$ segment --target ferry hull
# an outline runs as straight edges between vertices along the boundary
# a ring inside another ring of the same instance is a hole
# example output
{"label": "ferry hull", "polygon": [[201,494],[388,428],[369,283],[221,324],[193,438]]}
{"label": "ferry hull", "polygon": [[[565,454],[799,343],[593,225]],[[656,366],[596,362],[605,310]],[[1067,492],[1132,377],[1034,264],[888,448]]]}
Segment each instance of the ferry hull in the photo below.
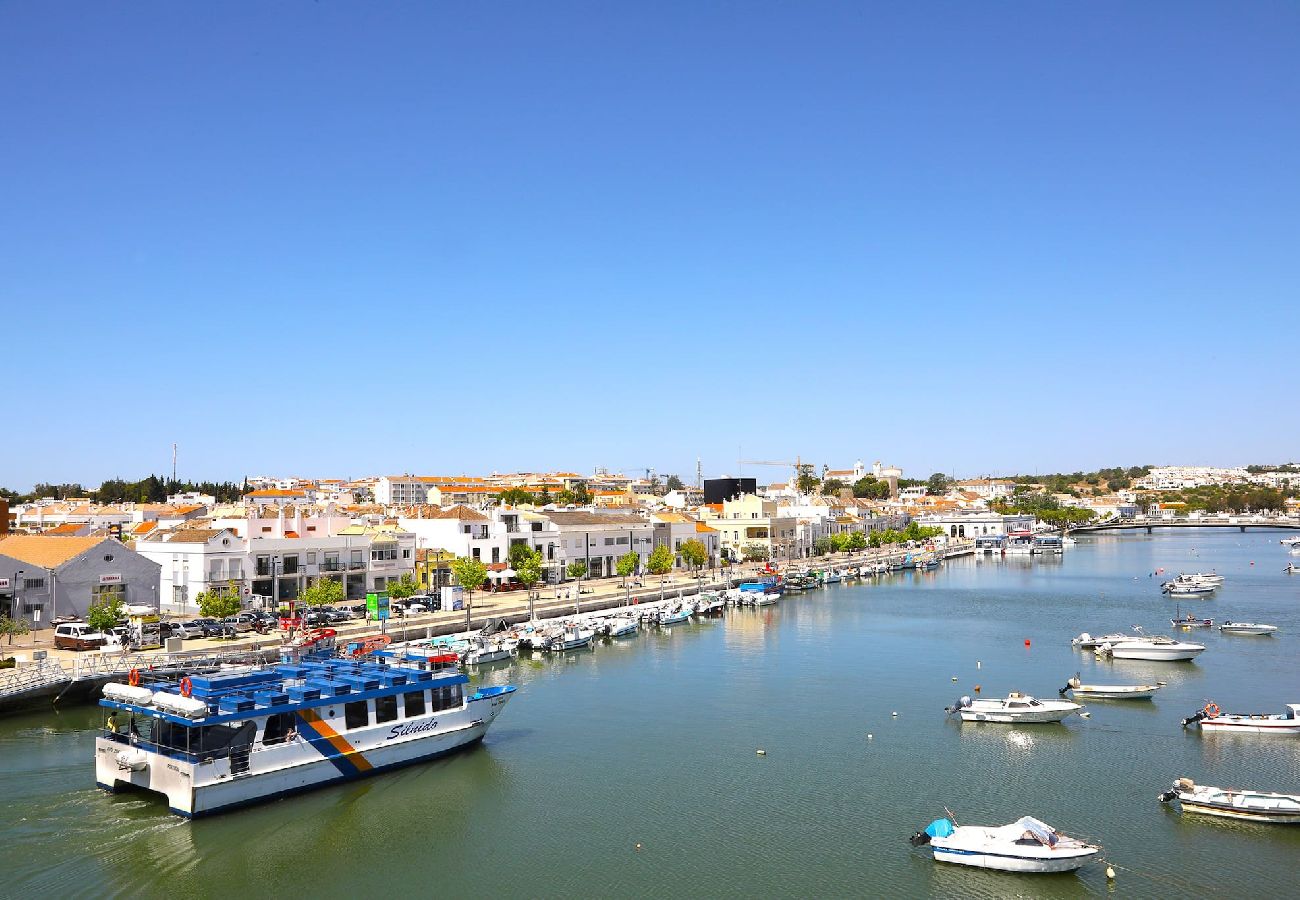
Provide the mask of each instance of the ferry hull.
{"label": "ferry hull", "polygon": [[[171,813],[187,818],[210,815],[336,783],[353,780],[446,755],[480,741],[509,698],[507,693],[468,702],[464,709],[432,715],[430,719],[443,718],[447,723],[446,730],[353,750],[343,741],[348,750],[324,756],[317,743],[303,738],[250,753],[244,773],[233,771],[229,756],[192,763],[176,755],[146,754],[149,764],[139,769],[123,768],[118,755],[131,749],[120,742],[101,737],[96,739],[96,783],[109,793],[132,788],[165,795]],[[264,764],[260,757],[274,754],[275,760]],[[381,733],[390,730],[385,724],[372,730]],[[341,739],[335,739],[330,746],[338,746]]]}

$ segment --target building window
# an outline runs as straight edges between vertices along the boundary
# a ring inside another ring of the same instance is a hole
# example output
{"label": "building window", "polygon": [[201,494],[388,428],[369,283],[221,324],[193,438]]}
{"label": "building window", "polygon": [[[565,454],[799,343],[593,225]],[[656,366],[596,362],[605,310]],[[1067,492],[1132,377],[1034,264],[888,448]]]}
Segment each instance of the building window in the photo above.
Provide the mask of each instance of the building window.
{"label": "building window", "polygon": [[306,555],[306,563],[310,565],[316,563],[316,558],[317,554],[314,552],[308,552]]}
{"label": "building window", "polygon": [[[28,590],[33,589],[39,589],[45,586],[45,578],[23,578],[23,588]],[[121,587],[119,584],[117,587]]]}
{"label": "building window", "polygon": [[348,730],[365,727],[370,725],[368,705],[367,701],[357,701],[345,704],[345,726]]}
{"label": "building window", "polygon": [[402,559],[411,559],[411,550],[406,548],[402,549]]}
{"label": "building window", "polygon": [[388,695],[375,698],[376,717],[376,721],[380,724],[392,721],[398,718],[398,708],[396,695]]}

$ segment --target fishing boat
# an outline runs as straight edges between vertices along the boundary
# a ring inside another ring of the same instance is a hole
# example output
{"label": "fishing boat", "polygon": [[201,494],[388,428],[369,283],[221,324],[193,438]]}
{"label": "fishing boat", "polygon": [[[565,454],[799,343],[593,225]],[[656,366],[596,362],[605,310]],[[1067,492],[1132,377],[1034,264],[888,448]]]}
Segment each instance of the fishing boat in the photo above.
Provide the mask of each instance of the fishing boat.
{"label": "fishing boat", "polygon": [[1063,553],[1064,543],[1062,538],[1057,535],[1043,534],[1035,537],[1033,541],[1032,552],[1036,555],[1059,555]]}
{"label": "fishing boat", "polygon": [[1187,629],[1200,628],[1211,628],[1214,624],[1214,619],[1197,617],[1190,613],[1183,615],[1179,615],[1171,619],[1171,625],[1177,628]]}
{"label": "fishing boat", "polygon": [[511,685],[466,690],[467,677],[456,669],[435,672],[391,664],[385,659],[359,661],[321,656],[298,663],[227,673],[186,676],[178,684],[144,685],[135,669],[127,682],[106,684],[100,706],[108,710],[105,727],[95,742],[95,783],[107,791],[135,788],[165,796],[171,812],[187,818],[214,813],[335,782],[357,778],[440,756],[480,740],[516,689]]}
{"label": "fishing boat", "polygon": [[1081,683],[1078,674],[1067,682],[1066,686],[1057,691],[1062,697],[1069,691],[1075,699],[1098,700],[1131,700],[1152,698],[1156,692],[1167,683],[1158,681],[1154,684],[1128,685],[1087,685]]}
{"label": "fishing boat", "polygon": [[822,578],[822,583],[825,585],[836,584],[841,583],[843,575],[839,571],[832,569],[823,573]]}
{"label": "fishing boat", "polygon": [[1005,698],[991,699],[962,697],[951,707],[944,709],[949,714],[958,713],[963,722],[983,722],[1035,724],[1060,722],[1068,715],[1081,709],[1081,705],[1067,701],[1043,701],[1014,690]]}
{"label": "fishing boat", "polygon": [[959,826],[949,819],[937,819],[909,839],[913,846],[931,846],[934,861],[1012,872],[1029,873],[1057,873],[1077,870],[1101,852],[1101,847],[1064,835],[1037,819],[1026,816],[1007,826]]}
{"label": "fishing boat", "polygon": [[1166,803],[1178,799],[1184,813],[1194,813],[1273,824],[1300,824],[1300,794],[1286,794],[1245,789],[1222,788],[1196,785],[1190,778],[1180,778],[1174,782],[1173,789],[1157,796],[1160,801]]}
{"label": "fishing boat", "polygon": [[1185,661],[1192,660],[1206,649],[1204,645],[1187,642],[1181,642],[1167,636],[1161,635],[1150,636],[1139,634],[1125,637],[1121,640],[1104,642],[1094,649],[1099,656],[1109,656],[1115,659],[1125,659],[1159,661]]}
{"label": "fishing boat", "polygon": [[542,648],[554,652],[564,652],[591,646],[595,633],[594,629],[583,627],[577,624],[569,624],[561,629],[549,634]]}
{"label": "fishing boat", "polygon": [[660,612],[658,617],[657,624],[663,627],[668,627],[688,621],[693,614],[693,610],[688,606],[677,606]]}
{"label": "fishing boat", "polygon": [[1183,728],[1196,723],[1202,731],[1291,735],[1300,735],[1300,704],[1288,704],[1285,712],[1278,714],[1222,714],[1217,704],[1208,701],[1201,710],[1182,720]]}
{"label": "fishing boat", "polygon": [[1250,635],[1255,636],[1272,634],[1278,630],[1278,626],[1267,624],[1225,621],[1219,627],[1220,632],[1224,634]]}
{"label": "fishing boat", "polygon": [[609,626],[608,637],[613,638],[618,638],[631,636],[637,633],[639,626],[638,621],[634,618],[626,618],[618,617],[610,620]]}

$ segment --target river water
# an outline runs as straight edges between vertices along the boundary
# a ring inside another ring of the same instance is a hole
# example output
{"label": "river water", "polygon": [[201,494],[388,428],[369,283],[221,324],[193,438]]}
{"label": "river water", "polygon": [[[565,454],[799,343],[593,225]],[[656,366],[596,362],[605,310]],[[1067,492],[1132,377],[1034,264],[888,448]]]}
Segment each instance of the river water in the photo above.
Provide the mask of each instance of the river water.
{"label": "river water", "polygon": [[[1300,792],[1300,739],[1205,735],[1181,730],[1179,720],[1212,699],[1227,711],[1275,711],[1300,699],[1300,576],[1286,576],[1277,534],[1198,531],[1083,538],[1060,559],[954,560],[938,570],[787,596],[775,608],[749,610],[568,655],[501,664],[478,678],[521,687],[481,747],[436,762],[193,823],[175,819],[153,797],[101,794],[93,784],[93,729],[101,718],[90,706],[0,719],[0,789],[5,819],[0,846],[0,895],[255,897],[307,892],[318,896],[415,895],[566,897],[1119,896],[1293,896],[1300,829],[1182,816],[1154,799],[1178,775],[1211,784]],[[937,864],[905,840],[946,808],[965,824],[1003,824],[1027,814],[1103,844],[1119,878],[1108,886],[1102,864],[1065,876],[1017,876]],[[1181,604],[1209,616],[1279,624],[1277,636],[1252,638],[1197,632],[1209,648],[1195,663],[1099,662],[1069,646],[1072,635],[1143,627],[1165,634],[1176,605],[1159,593],[1157,571],[1217,571],[1228,577],[1218,596]],[[986,697],[1017,689],[1048,698],[1076,671],[1093,683],[1169,682],[1154,702],[1090,703],[1091,718],[1044,726],[960,724],[942,709],[980,684]]]}

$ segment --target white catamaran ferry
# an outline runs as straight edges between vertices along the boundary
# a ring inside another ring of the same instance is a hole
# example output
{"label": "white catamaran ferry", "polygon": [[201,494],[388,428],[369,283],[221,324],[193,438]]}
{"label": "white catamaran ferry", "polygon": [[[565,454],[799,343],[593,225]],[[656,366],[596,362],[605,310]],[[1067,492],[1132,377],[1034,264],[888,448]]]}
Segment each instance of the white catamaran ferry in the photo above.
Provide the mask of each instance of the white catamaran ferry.
{"label": "white catamaran ferry", "polygon": [[130,684],[108,684],[100,705],[108,710],[105,730],[96,741],[96,782],[110,792],[132,787],[164,795],[172,812],[188,819],[434,758],[480,740],[515,690],[513,686],[486,687],[466,693],[467,677],[457,669],[391,664],[388,659],[307,658],[296,663],[182,679],[179,685],[143,686],[133,671]]}

